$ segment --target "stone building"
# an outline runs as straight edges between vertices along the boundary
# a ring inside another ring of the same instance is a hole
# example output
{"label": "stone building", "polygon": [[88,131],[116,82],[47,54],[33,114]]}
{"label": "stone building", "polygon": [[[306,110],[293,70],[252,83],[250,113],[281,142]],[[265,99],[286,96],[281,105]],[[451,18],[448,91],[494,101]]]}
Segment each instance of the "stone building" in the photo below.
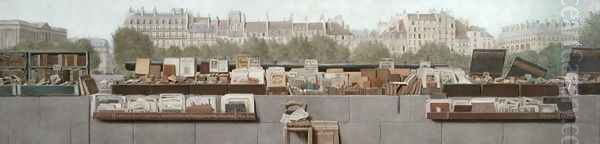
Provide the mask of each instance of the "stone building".
{"label": "stone building", "polygon": [[526,22],[524,23],[506,26],[502,28],[502,32],[499,36],[498,41],[498,45],[500,48],[507,49],[511,52],[519,52],[529,50],[539,51],[553,43],[560,43],[564,45],[578,45],[578,38],[583,22],[567,22],[559,20],[546,20],[544,21]]}
{"label": "stone building", "polygon": [[464,21],[456,19],[446,11],[437,11],[433,10],[423,13],[407,13],[405,12],[392,18],[389,22],[379,22],[379,39],[391,49],[392,53],[397,54],[402,54],[408,52],[416,53],[424,44],[431,43],[436,43],[446,45],[453,51],[463,54],[468,55],[471,53],[471,49],[493,47],[493,37],[483,29],[468,25],[469,24]]}
{"label": "stone building", "polygon": [[124,22],[124,27],[130,28],[148,35],[154,43],[155,47],[168,48],[173,46],[183,48],[190,46],[212,45],[219,39],[242,43],[249,38],[255,37],[285,42],[291,38],[299,36],[301,37],[326,36],[342,42],[348,41],[352,35],[344,23],[334,20],[323,20],[315,22],[295,22],[291,16],[289,20],[277,21],[248,21],[245,14],[240,11],[232,11],[224,18],[209,16],[196,16],[186,9],[172,9],[170,13],[163,13],[159,12],[155,9],[149,13],[142,8],[138,10],[130,9],[129,15]]}
{"label": "stone building", "polygon": [[7,49],[12,48],[21,42],[30,41],[34,42],[43,41],[66,40],[67,36],[67,30],[63,28],[55,27],[51,26],[47,23],[43,22],[37,23],[32,23],[21,20],[0,20],[0,49]]}
{"label": "stone building", "polygon": [[97,72],[106,74],[107,73],[113,73],[115,68],[114,65],[115,65],[114,60],[113,50],[110,45],[108,40],[99,38],[87,38],[90,42],[92,47],[97,54],[101,61],[100,62],[98,66],[94,71]]}

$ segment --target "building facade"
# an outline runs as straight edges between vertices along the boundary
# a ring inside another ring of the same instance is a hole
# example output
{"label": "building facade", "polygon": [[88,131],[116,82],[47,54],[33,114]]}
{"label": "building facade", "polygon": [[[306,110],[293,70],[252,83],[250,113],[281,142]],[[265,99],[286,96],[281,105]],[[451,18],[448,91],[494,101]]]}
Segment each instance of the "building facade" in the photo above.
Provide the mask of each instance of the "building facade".
{"label": "building facade", "polygon": [[291,16],[289,20],[279,21],[247,21],[244,13],[240,11],[232,11],[224,18],[207,16],[205,17],[193,15],[189,10],[183,9],[172,9],[170,13],[160,13],[155,9],[151,12],[147,12],[143,8],[136,10],[130,9],[129,14],[124,23],[124,27],[133,29],[149,36],[156,47],[163,48],[176,47],[183,48],[191,46],[211,45],[216,43],[218,39],[242,43],[249,38],[262,38],[281,42],[285,42],[293,37],[302,37],[325,36],[344,42],[350,39],[352,35],[343,22],[332,20],[323,20],[316,22],[295,22]]}
{"label": "building facade", "polygon": [[35,42],[40,41],[45,41],[66,40],[67,36],[67,30],[63,28],[55,27],[51,26],[47,23],[32,23],[21,20],[0,20],[0,49],[7,49],[14,48],[18,44],[22,42],[29,41]]}
{"label": "building facade", "polygon": [[483,29],[474,26],[470,26],[466,21],[456,19],[446,11],[439,11],[431,10],[424,13],[407,13],[405,12],[392,18],[389,22],[379,22],[379,39],[390,48],[392,53],[397,54],[401,54],[409,52],[415,53],[424,45],[428,43],[434,43],[448,46],[451,50],[461,54],[470,55],[472,49],[481,48],[490,48],[494,47],[494,38]]}
{"label": "building facade", "polygon": [[502,32],[499,36],[498,43],[499,47],[509,50],[511,52],[520,52],[528,50],[540,51],[544,48],[553,43],[559,43],[565,45],[577,45],[580,32],[583,22],[567,22],[559,20],[546,20],[542,21],[529,22],[518,24],[506,26],[502,28]]}
{"label": "building facade", "polygon": [[86,39],[90,41],[92,47],[97,54],[100,59],[100,61],[98,67],[93,71],[99,73],[108,74],[113,73],[115,68],[114,55],[113,50],[110,45],[108,40],[99,38],[88,38]]}

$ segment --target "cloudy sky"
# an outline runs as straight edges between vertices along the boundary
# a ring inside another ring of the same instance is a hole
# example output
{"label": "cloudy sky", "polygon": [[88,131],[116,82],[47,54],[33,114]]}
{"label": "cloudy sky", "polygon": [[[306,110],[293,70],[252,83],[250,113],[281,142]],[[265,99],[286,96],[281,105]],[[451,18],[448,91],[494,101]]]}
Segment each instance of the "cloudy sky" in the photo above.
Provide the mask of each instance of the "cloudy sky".
{"label": "cloudy sky", "polygon": [[[143,7],[149,12],[155,7],[160,11],[168,12],[172,8],[189,8],[193,13],[205,16],[225,16],[229,10],[240,10],[246,13],[249,20],[255,20],[264,19],[267,13],[271,19],[287,19],[292,13],[297,20],[307,18],[317,20],[322,15],[326,17],[333,17],[337,15],[342,15],[347,24],[354,30],[374,29],[378,21],[389,20],[391,16],[405,11],[409,12],[424,11],[434,8],[450,10],[455,17],[467,19],[473,24],[484,27],[494,35],[498,34],[501,26],[535,19],[556,18],[564,7],[560,0],[0,0],[0,19],[19,19],[36,22],[47,22],[52,25],[67,28],[69,37],[97,37],[110,39],[112,34],[123,22],[130,7],[137,8]],[[596,0],[580,0],[578,8],[586,1],[598,1]],[[566,0],[568,5],[570,1],[578,0]]]}

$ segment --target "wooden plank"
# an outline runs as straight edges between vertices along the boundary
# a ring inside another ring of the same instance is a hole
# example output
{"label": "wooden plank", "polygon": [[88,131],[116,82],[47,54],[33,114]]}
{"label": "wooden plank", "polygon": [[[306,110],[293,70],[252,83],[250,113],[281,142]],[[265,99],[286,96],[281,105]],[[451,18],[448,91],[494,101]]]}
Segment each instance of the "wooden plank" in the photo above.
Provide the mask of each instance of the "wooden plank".
{"label": "wooden plank", "polygon": [[512,113],[508,112],[503,113],[503,112],[484,113],[472,112],[427,112],[427,118],[436,121],[505,121],[509,122],[514,121],[575,121],[575,114],[572,112],[563,112],[545,113],[537,112],[539,113],[533,112],[516,112]]}
{"label": "wooden plank", "polygon": [[93,118],[106,121],[256,121],[256,113],[192,113],[186,112],[182,113],[172,112],[163,112],[159,113],[155,112],[141,112],[137,113],[131,112],[94,112]]}

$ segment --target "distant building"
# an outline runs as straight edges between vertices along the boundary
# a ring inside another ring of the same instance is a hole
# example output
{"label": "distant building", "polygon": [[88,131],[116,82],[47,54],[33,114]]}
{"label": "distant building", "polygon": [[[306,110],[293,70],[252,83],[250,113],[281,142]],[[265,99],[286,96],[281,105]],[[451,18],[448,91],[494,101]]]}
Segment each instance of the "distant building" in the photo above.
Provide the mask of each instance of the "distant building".
{"label": "distant building", "polygon": [[415,53],[424,45],[428,43],[434,43],[446,45],[453,51],[462,54],[469,55],[472,49],[481,48],[489,48],[493,47],[494,41],[493,37],[483,29],[469,25],[465,22],[454,18],[447,11],[437,11],[433,10],[426,13],[404,13],[393,18],[388,22],[383,22],[379,23],[380,31],[379,39],[390,48],[392,53],[397,54],[401,54],[409,52]]}
{"label": "distant building", "polygon": [[21,20],[0,20],[0,49],[6,49],[15,47],[18,44],[22,42],[29,41],[35,42],[40,41],[66,40],[67,36],[67,30],[63,28],[55,27],[51,26],[47,23],[42,22],[40,23],[32,23]]}
{"label": "distant building", "polygon": [[129,15],[125,20],[124,27],[133,29],[149,36],[156,47],[164,48],[168,48],[173,46],[182,48],[190,46],[211,45],[215,43],[217,39],[229,40],[235,42],[242,43],[249,38],[261,38],[285,42],[291,38],[298,36],[302,37],[325,36],[332,38],[341,42],[348,40],[352,35],[341,20],[323,20],[315,22],[295,22],[291,16],[289,20],[279,21],[247,21],[245,14],[240,11],[231,11],[226,18],[213,17],[207,16],[208,17],[195,16],[185,9],[172,9],[171,13],[159,13],[155,8],[152,13],[147,13],[143,8],[139,10],[130,9]]}
{"label": "distant building", "polygon": [[98,66],[94,71],[96,71],[102,73],[113,73],[115,68],[114,65],[115,65],[114,60],[113,54],[113,50],[110,46],[109,41],[105,39],[95,38],[88,38],[92,46],[92,47],[98,55],[101,61],[100,62]]}
{"label": "distant building", "polygon": [[546,47],[552,43],[560,43],[564,45],[577,45],[581,28],[583,23],[581,22],[566,22],[559,20],[547,20],[541,21],[529,22],[518,24],[506,26],[502,28],[502,33],[499,35],[498,44],[500,48],[507,49],[511,52],[519,52],[529,50],[539,51]]}

